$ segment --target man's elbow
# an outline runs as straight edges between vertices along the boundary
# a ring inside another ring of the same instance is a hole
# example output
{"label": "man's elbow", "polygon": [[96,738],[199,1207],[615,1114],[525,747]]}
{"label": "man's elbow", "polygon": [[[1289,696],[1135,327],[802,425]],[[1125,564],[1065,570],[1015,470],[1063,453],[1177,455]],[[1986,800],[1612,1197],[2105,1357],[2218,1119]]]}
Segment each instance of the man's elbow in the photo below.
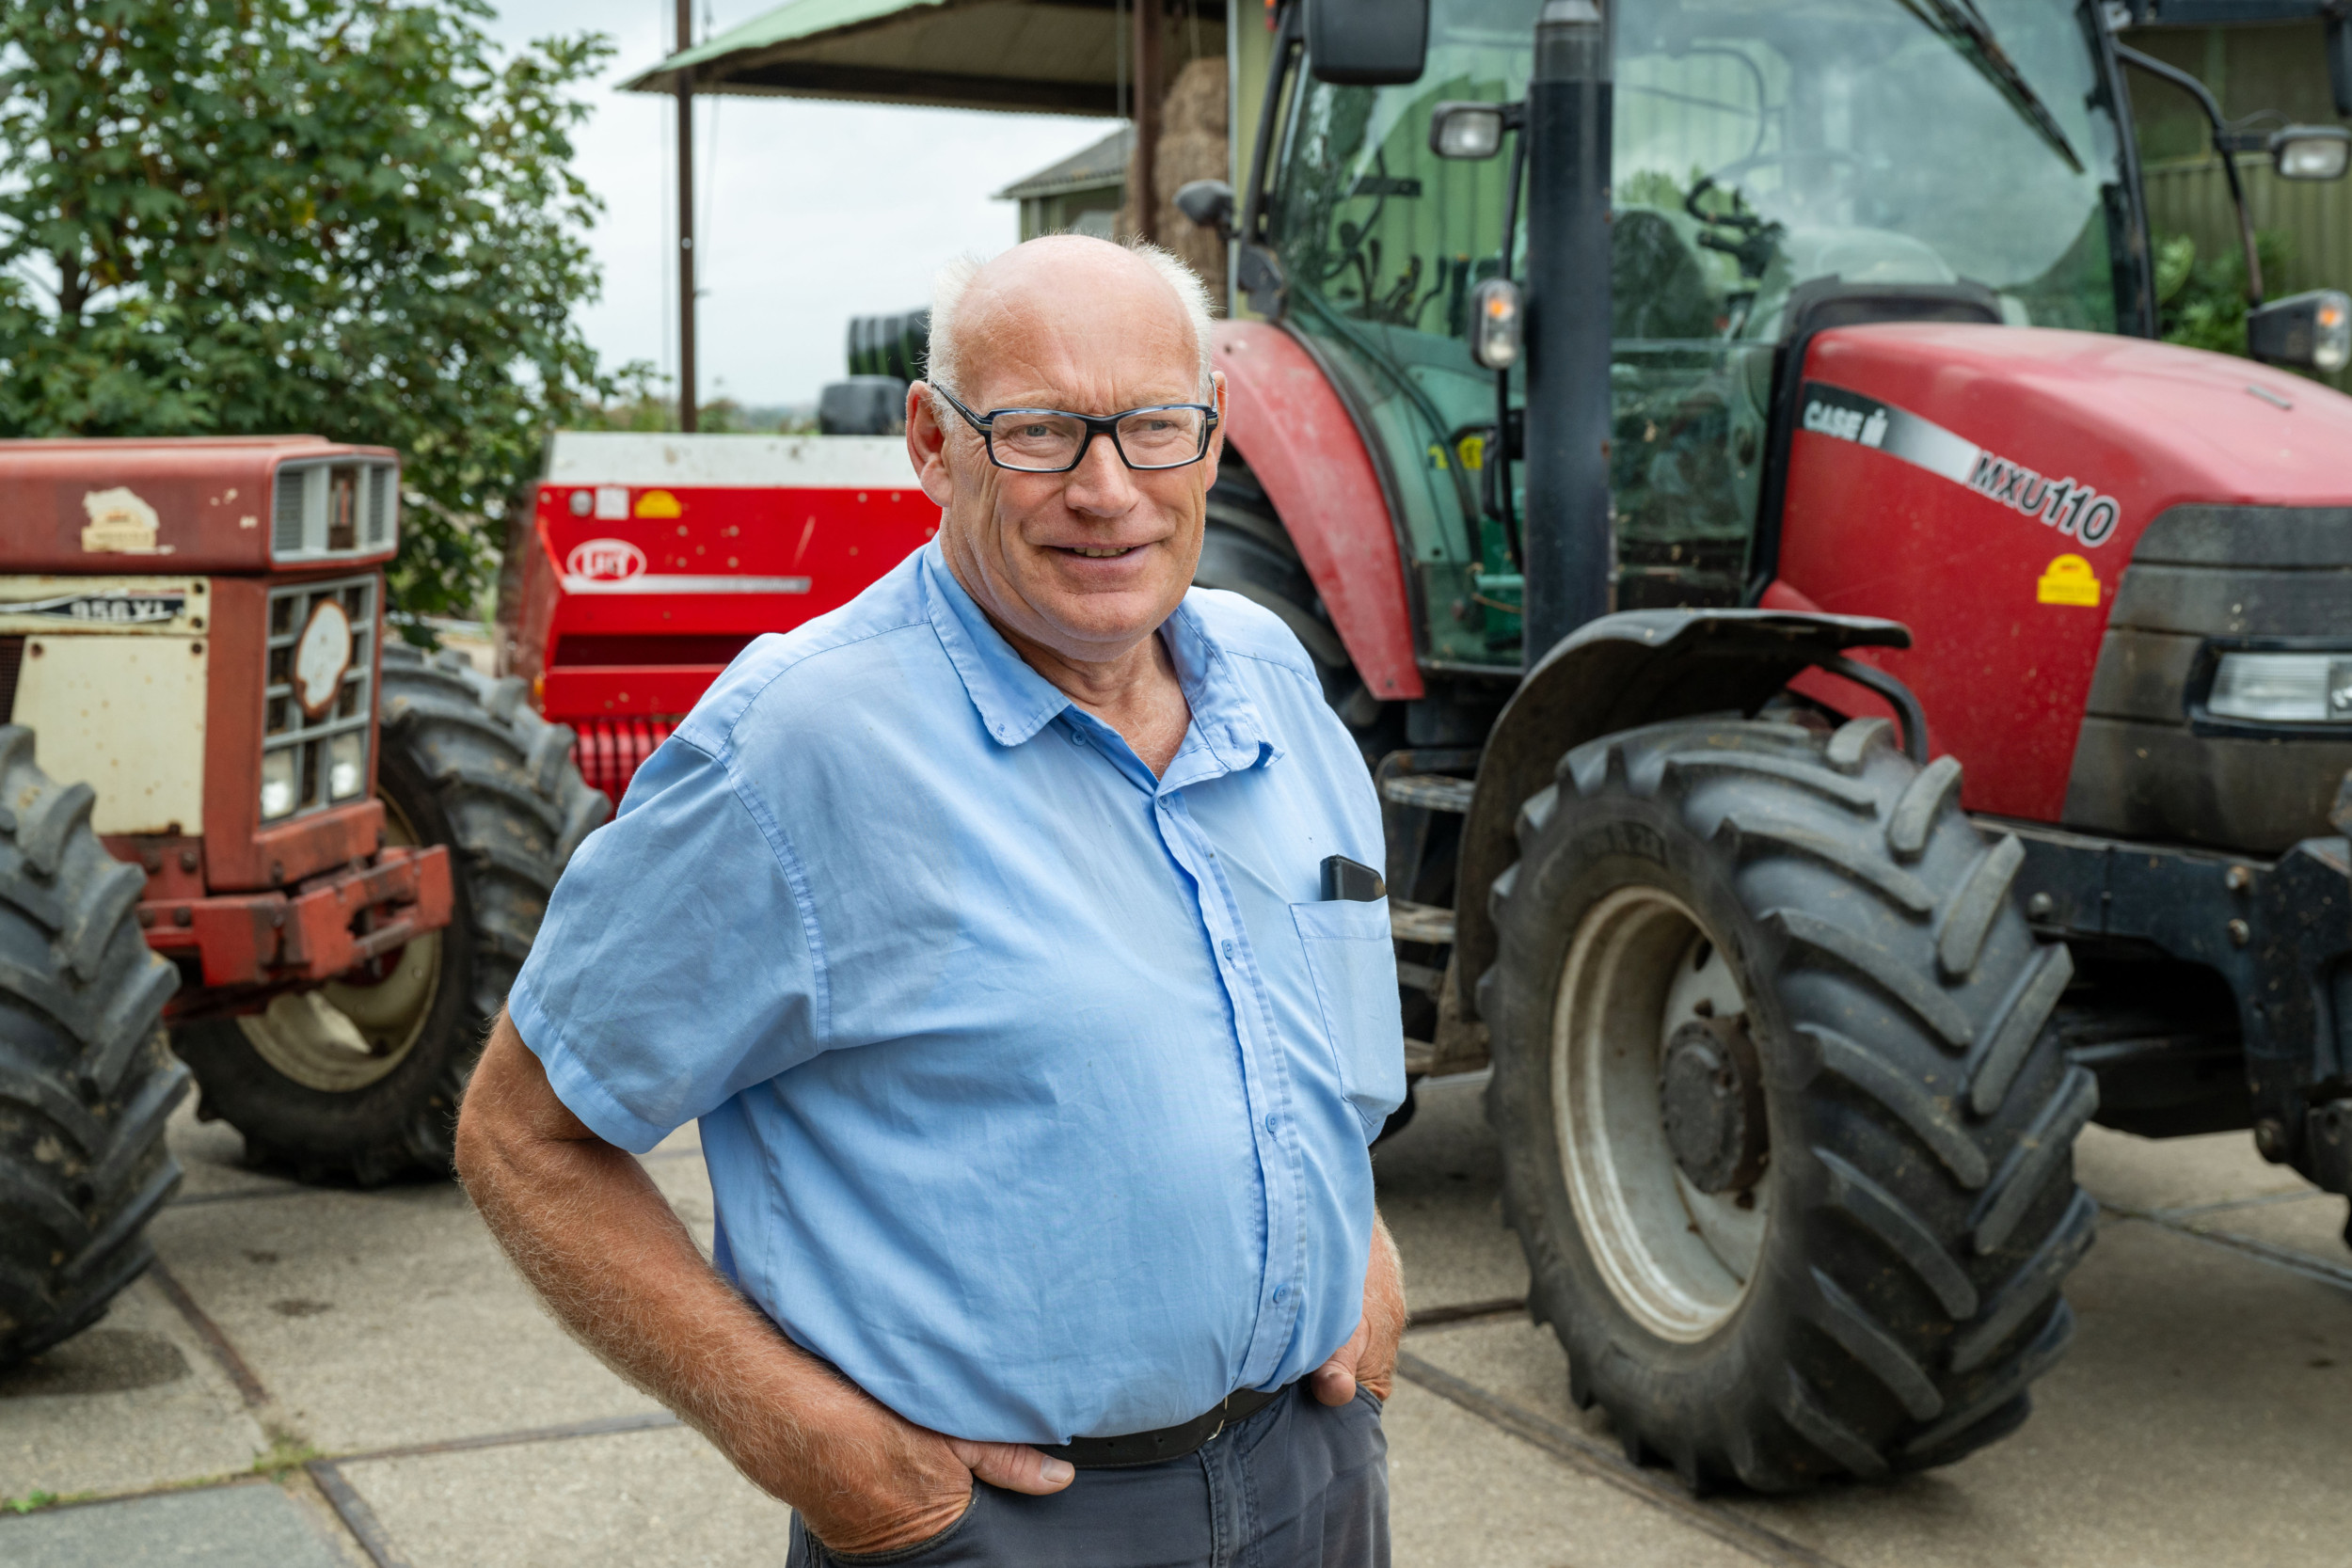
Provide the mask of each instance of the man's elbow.
{"label": "man's elbow", "polygon": [[514,1057],[518,1053],[535,1064],[502,1008],[492,1023],[483,1052],[462,1099],[453,1136],[454,1164],[459,1180],[480,1199],[484,1185],[502,1164],[524,1111]]}

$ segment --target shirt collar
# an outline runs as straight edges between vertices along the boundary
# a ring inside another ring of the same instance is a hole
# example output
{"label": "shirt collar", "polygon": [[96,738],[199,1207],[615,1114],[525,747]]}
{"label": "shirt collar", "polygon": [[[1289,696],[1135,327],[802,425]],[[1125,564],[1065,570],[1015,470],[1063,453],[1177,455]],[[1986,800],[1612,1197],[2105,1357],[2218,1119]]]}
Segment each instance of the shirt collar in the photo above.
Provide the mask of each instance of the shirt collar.
{"label": "shirt collar", "polygon": [[[999,633],[947,566],[941,541],[936,536],[921,551],[918,568],[926,610],[943,646],[989,733],[1000,745],[1023,745],[1073,705],[1068,696],[1032,669]],[[1237,678],[1232,656],[1214,641],[1187,599],[1162,626],[1162,635],[1192,714],[1192,734],[1225,771],[1237,771],[1273,760],[1282,753]]]}

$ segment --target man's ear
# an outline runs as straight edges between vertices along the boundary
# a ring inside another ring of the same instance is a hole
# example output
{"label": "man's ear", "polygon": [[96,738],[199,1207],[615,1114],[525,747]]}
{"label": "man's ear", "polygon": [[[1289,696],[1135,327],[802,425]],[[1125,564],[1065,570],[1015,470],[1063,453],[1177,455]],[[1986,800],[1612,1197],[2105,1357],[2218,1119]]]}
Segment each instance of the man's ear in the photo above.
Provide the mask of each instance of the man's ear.
{"label": "man's ear", "polygon": [[949,507],[954,496],[954,480],[945,456],[946,434],[935,419],[928,384],[919,381],[910,384],[907,395],[905,429],[909,458],[926,496],[944,510]]}
{"label": "man's ear", "polygon": [[1203,462],[1204,470],[1203,490],[1215,484],[1225,440],[1226,416],[1228,409],[1228,387],[1226,375],[1220,371],[1212,372],[1212,395],[1210,400],[1217,414],[1217,423],[1212,432],[1209,448]]}

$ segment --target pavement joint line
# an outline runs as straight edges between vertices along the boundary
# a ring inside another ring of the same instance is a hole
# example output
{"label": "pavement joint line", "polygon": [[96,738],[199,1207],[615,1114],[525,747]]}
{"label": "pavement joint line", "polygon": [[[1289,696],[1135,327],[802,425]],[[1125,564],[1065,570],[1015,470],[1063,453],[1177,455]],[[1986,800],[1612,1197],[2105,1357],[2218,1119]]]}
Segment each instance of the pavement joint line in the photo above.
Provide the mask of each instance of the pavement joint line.
{"label": "pavement joint line", "polygon": [[2233,1233],[2201,1230],[2164,1218],[2164,1212],[2110,1203],[2101,1206],[2120,1217],[2146,1222],[2175,1235],[2248,1256],[2307,1278],[2342,1289],[2352,1290],[2352,1267],[2336,1264],[2287,1247]]}
{"label": "pavement joint line", "polygon": [[428,1457],[501,1447],[675,1428],[684,1425],[673,1412],[663,1410],[592,1419],[552,1426],[336,1453],[326,1462],[343,1465],[415,1457]]}
{"label": "pavement joint line", "polygon": [[1397,1374],[1500,1429],[1548,1452],[1577,1470],[1614,1487],[1762,1561],[1805,1568],[1844,1568],[1835,1560],[1734,1512],[1692,1498],[1679,1484],[1629,1463],[1580,1433],[1501,1398],[1411,1354],[1399,1353]]}
{"label": "pavement joint line", "polygon": [[[663,1410],[532,1429],[321,1455],[287,1466],[287,1470],[307,1473],[347,1526],[351,1520],[317,1470],[324,1465],[341,1478],[341,1466],[413,1457],[425,1457],[500,1447],[675,1428],[684,1424],[673,1413]],[[109,1505],[166,1496],[277,1481],[274,1471],[247,1468],[117,1490],[100,1491],[62,1497],[30,1512],[34,1514]],[[377,1557],[378,1564],[407,1566],[396,1554],[391,1559]],[[369,1543],[356,1525],[351,1527],[365,1547]],[[0,1513],[0,1527],[15,1515]]]}
{"label": "pavement joint line", "polygon": [[216,1323],[199,1306],[159,1257],[150,1264],[149,1275],[201,1341],[210,1355],[231,1381],[248,1409],[262,1409],[270,1403],[270,1397],[255,1372]]}
{"label": "pavement joint line", "polygon": [[376,1568],[413,1568],[409,1560],[398,1549],[373,1510],[342,1474],[335,1461],[321,1459],[306,1462],[301,1468]]}
{"label": "pavement joint line", "polygon": [[2264,1207],[2332,1196],[2314,1186],[2250,1197],[2222,1200],[2208,1203],[2176,1206],[2148,1211],[2152,1214],[2167,1221],[2249,1208]]}
{"label": "pavement joint line", "polygon": [[1527,1300],[1522,1296],[1448,1305],[1408,1311],[1405,1332],[1409,1334],[1417,1330],[1447,1326],[1487,1319],[1526,1313]]}
{"label": "pavement joint line", "polygon": [[200,1206],[225,1202],[277,1198],[304,1196],[324,1190],[296,1184],[289,1184],[281,1187],[235,1190],[174,1197],[167,1206],[172,1208]]}
{"label": "pavement joint line", "polygon": [[244,1470],[115,1490],[100,1490],[66,1496],[18,1513],[13,1511],[0,1512],[0,1529],[4,1529],[10,1519],[21,1517],[33,1518],[48,1514],[201,1491],[211,1491],[255,1484],[278,1484],[274,1477],[265,1471]]}

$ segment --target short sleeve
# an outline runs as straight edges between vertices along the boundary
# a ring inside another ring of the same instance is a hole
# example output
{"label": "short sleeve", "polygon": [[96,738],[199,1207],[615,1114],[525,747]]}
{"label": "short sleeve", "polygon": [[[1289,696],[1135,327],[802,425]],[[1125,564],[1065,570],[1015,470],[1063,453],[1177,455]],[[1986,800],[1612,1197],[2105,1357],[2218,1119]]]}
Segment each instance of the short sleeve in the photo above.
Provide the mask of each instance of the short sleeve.
{"label": "short sleeve", "polygon": [[509,1015],[564,1104],[602,1139],[635,1152],[647,1150],[676,1128],[817,1053],[822,1013],[819,971],[787,841],[755,799],[748,800],[723,761],[674,736],[640,768],[620,816],[584,840],[562,877],[509,1000]]}

